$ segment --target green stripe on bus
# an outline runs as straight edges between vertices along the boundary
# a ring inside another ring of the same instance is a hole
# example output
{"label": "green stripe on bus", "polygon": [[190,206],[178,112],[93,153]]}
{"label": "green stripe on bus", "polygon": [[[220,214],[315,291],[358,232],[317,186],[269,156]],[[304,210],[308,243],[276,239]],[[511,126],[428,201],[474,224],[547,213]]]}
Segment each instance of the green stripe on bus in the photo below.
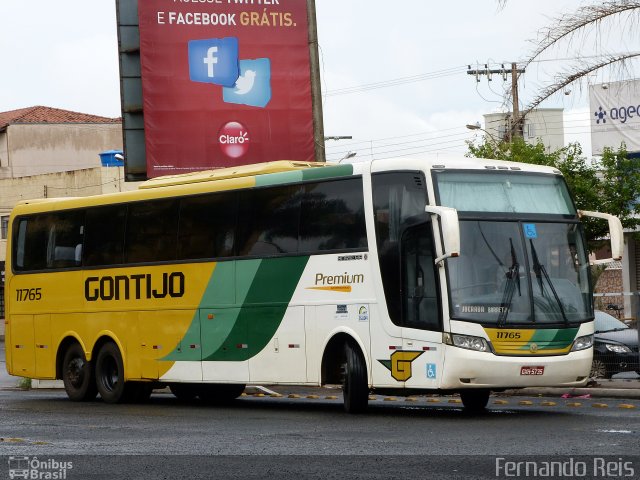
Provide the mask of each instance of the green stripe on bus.
{"label": "green stripe on bus", "polygon": [[[261,351],[271,339],[280,325],[309,257],[303,256],[256,260],[231,261],[218,263],[206,289],[198,309],[187,332],[173,352],[166,356],[163,360],[178,361],[240,361],[247,360]],[[200,350],[184,347],[193,344],[202,345]]]}
{"label": "green stripe on bus", "polygon": [[578,331],[578,328],[570,328],[566,329],[540,329],[535,332],[528,344],[520,348],[523,349],[528,350],[531,343],[536,343],[541,350],[550,349],[560,349],[568,347],[573,342]]}
{"label": "green stripe on bus", "polygon": [[[270,341],[280,325],[303,271],[310,257],[306,256],[262,260],[253,280],[231,331],[217,350],[205,357],[203,349],[202,361],[244,361],[258,354]],[[238,270],[236,273],[239,279],[243,277],[243,261],[238,261],[237,266]],[[203,331],[203,345],[208,351],[207,345],[209,341]]]}
{"label": "green stripe on bus", "polygon": [[324,167],[317,167],[308,169],[261,175],[255,177],[256,187],[295,183],[303,181],[310,181],[349,176],[353,175],[353,166],[349,164]]}

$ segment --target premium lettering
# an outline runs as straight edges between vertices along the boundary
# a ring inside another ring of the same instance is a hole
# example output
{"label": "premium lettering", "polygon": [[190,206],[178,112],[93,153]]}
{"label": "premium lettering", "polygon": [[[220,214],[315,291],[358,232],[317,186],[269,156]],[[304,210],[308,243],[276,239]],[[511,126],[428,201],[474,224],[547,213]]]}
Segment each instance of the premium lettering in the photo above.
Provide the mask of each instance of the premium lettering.
{"label": "premium lettering", "polygon": [[364,274],[359,274],[349,275],[346,271],[343,275],[325,275],[321,273],[317,273],[315,279],[315,286],[324,285],[343,285],[360,284],[364,283]]}

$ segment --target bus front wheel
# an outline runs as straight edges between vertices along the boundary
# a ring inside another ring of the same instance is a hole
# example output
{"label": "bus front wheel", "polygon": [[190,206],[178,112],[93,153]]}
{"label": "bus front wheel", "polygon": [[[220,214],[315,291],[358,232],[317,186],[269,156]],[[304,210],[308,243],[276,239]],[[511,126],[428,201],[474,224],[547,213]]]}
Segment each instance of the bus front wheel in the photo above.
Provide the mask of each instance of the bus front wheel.
{"label": "bus front wheel", "polygon": [[348,343],[345,346],[345,356],[343,386],[344,408],[347,413],[361,413],[367,409],[369,390],[368,385],[366,364],[363,357],[357,348]]}
{"label": "bus front wheel", "polygon": [[108,342],[103,345],[98,354],[96,360],[95,372],[97,389],[102,399],[107,403],[122,403],[125,399],[124,363],[118,347],[113,342]]}
{"label": "bus front wheel", "polygon": [[466,410],[470,412],[475,413],[484,411],[488,403],[490,392],[489,390],[462,390],[460,394],[462,402]]}
{"label": "bus front wheel", "polygon": [[62,370],[62,377],[66,393],[71,401],[88,401],[94,399],[98,393],[94,377],[93,365],[87,361],[83,349],[78,343],[73,343],[66,351],[63,359]]}

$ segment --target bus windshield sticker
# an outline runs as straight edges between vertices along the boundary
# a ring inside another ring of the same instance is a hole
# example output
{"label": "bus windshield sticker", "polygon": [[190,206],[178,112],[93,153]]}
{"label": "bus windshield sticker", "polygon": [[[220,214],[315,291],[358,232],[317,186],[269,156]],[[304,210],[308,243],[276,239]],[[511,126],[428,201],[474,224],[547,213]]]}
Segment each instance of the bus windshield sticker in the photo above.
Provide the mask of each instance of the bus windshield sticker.
{"label": "bus windshield sticker", "polygon": [[538,238],[537,229],[535,224],[524,224],[523,226],[525,235],[527,239],[536,239]]}

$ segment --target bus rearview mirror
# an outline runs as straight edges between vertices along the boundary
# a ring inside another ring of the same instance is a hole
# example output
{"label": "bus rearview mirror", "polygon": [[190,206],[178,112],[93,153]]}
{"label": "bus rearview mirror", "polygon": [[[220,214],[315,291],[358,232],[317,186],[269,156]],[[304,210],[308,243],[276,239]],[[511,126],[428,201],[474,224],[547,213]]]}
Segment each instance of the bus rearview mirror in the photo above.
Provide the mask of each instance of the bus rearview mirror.
{"label": "bus rearview mirror", "polygon": [[460,253],[460,230],[457,210],[453,208],[438,206],[428,206],[425,207],[425,212],[438,216],[440,220],[441,235],[443,240],[443,252],[441,256],[435,259],[435,263],[438,264],[447,258],[458,257]]}
{"label": "bus rearview mirror", "polygon": [[624,250],[624,234],[622,224],[618,217],[610,214],[590,211],[579,210],[578,213],[580,217],[589,217],[603,219],[608,221],[610,241],[611,245],[612,258],[596,260],[591,261],[591,265],[605,264],[614,261],[618,261],[622,259]]}

